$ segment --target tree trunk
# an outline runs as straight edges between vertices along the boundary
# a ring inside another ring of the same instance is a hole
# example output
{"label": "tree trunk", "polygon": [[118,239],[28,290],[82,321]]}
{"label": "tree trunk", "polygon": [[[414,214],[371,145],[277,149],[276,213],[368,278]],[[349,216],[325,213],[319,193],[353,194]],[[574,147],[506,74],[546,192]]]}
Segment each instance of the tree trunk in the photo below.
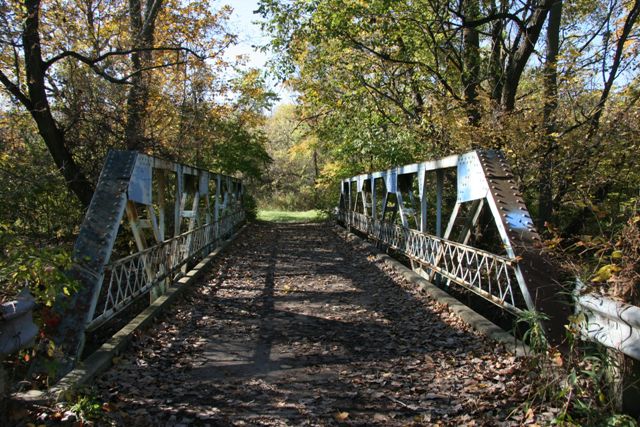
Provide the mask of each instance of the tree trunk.
{"label": "tree trunk", "polygon": [[544,136],[543,155],[538,181],[539,196],[538,201],[538,229],[542,230],[545,223],[551,219],[553,212],[553,186],[552,174],[555,162],[554,158],[557,145],[556,139],[557,125],[558,92],[557,87],[557,62],[559,51],[559,40],[562,12],[562,0],[557,0],[553,5],[549,13],[549,19],[547,27],[546,60],[544,66],[544,96],[543,119]]}
{"label": "tree trunk", "polygon": [[39,22],[40,0],[26,0],[25,4],[27,11],[23,32],[23,46],[25,58],[25,69],[29,102],[25,105],[36,123],[39,132],[53,158],[55,163],[62,173],[68,187],[78,198],[82,205],[87,207],[91,201],[93,194],[93,185],[86,178],[74,160],[67,146],[64,133],[59,127],[52,114],[46,93],[45,78],[46,72],[42,58],[39,30]]}
{"label": "tree trunk", "polygon": [[[489,80],[491,87],[490,96],[495,105],[499,105],[503,86],[503,76],[504,60],[502,47],[504,43],[504,21],[501,19],[496,19],[491,26],[491,51],[489,59]],[[502,0],[498,11],[494,3],[492,7],[491,14],[501,13],[506,11],[506,4]]]}
{"label": "tree trunk", "polygon": [[502,88],[501,101],[501,108],[502,112],[509,112],[514,111],[517,92],[521,77],[529,58],[533,52],[549,10],[553,4],[560,0],[540,0],[535,2],[533,6],[534,10],[529,18],[524,24],[525,28],[520,30],[521,34],[520,41],[509,57],[505,72],[504,85]]}
{"label": "tree trunk", "polygon": [[[131,54],[132,68],[135,73],[131,80],[132,85],[127,98],[127,119],[125,129],[126,144],[129,150],[141,150],[145,149],[144,123],[149,97],[150,75],[142,70],[151,64],[152,56],[152,50],[136,51]],[[129,0],[130,28],[133,40],[133,48],[152,48],[154,43],[155,21],[162,5],[162,0],[148,0],[145,5],[143,14],[141,0]]]}
{"label": "tree trunk", "polygon": [[[462,82],[464,89],[465,108],[467,112],[468,122],[473,126],[478,126],[480,121],[481,116],[478,98],[478,87],[480,80],[480,65],[479,36],[477,28],[473,26],[466,26],[463,21],[463,66]],[[479,5],[478,0],[462,0],[461,7],[464,21],[473,21],[477,19],[479,15]]]}

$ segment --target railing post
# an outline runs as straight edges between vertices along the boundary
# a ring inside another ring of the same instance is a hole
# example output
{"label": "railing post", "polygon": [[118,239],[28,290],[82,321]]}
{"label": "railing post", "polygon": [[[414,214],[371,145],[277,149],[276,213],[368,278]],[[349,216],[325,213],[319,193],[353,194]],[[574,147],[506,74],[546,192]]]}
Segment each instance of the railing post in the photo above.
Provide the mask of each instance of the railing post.
{"label": "railing post", "polygon": [[220,208],[221,182],[221,178],[220,174],[216,174],[216,192],[214,206],[214,221],[215,227],[216,239],[221,239],[220,230]]}
{"label": "railing post", "polygon": [[375,178],[371,176],[370,180],[370,184],[372,197],[371,216],[374,222],[375,221],[377,220],[377,197],[375,185]]}
{"label": "railing post", "polygon": [[184,191],[184,177],[181,165],[176,165],[176,197],[174,207],[174,231],[173,236],[175,237],[179,235],[181,229],[182,211],[186,202]]}
{"label": "railing post", "polygon": [[420,231],[426,234],[428,225],[427,219],[428,205],[428,201],[426,196],[427,195],[423,193],[420,197]]}
{"label": "railing post", "polygon": [[166,180],[167,174],[165,170],[158,170],[158,210],[159,208],[158,217],[159,239],[160,243],[165,240],[166,234],[166,200],[165,202],[166,194]]}
{"label": "railing post", "polygon": [[443,197],[442,197],[444,177],[444,170],[437,170],[436,173],[436,236],[442,237],[442,209]]}

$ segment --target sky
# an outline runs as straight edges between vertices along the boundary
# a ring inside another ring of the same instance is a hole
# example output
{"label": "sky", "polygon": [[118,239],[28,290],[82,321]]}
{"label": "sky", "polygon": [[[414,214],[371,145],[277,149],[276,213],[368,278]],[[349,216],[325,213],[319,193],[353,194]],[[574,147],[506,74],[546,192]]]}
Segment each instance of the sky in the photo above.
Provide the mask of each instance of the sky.
{"label": "sky", "polygon": [[[262,32],[259,25],[255,21],[259,20],[260,16],[253,13],[258,7],[258,0],[218,0],[215,5],[229,4],[234,10],[230,18],[229,25],[229,30],[238,36],[238,43],[228,48],[226,52],[227,59],[232,59],[239,55],[246,55],[248,59],[247,67],[259,68],[264,69],[269,58],[269,53],[260,52],[254,46],[266,45],[269,41],[269,37]],[[280,84],[272,80],[270,83],[271,89],[275,91],[281,99],[277,104],[292,103],[295,99],[295,95]]]}

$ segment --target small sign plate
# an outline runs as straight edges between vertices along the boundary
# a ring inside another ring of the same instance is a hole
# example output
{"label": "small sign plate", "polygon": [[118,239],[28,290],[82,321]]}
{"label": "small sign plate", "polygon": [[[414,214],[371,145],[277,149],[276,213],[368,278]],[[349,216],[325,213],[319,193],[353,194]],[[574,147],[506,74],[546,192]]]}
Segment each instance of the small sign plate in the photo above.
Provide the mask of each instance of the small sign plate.
{"label": "small sign plate", "polygon": [[136,163],[129,182],[128,191],[128,199],[146,205],[151,205],[152,201],[152,167],[148,157],[137,156]]}
{"label": "small sign plate", "polygon": [[457,170],[457,202],[461,203],[486,198],[488,191],[488,183],[478,156],[474,151],[460,156],[458,161]]}
{"label": "small sign plate", "polygon": [[199,193],[201,197],[207,196],[209,193],[209,172],[203,171],[201,171],[199,177]]}
{"label": "small sign plate", "polygon": [[393,193],[397,192],[397,169],[393,168],[395,169],[388,170],[386,173],[385,178],[385,184],[387,193]]}

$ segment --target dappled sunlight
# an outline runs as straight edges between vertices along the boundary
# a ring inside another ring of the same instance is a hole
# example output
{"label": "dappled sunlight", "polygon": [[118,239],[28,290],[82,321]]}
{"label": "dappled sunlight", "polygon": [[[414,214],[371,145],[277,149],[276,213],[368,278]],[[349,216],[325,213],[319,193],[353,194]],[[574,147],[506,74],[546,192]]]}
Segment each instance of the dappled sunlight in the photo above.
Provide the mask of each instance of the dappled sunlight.
{"label": "dappled sunlight", "polygon": [[251,226],[206,278],[151,330],[138,338],[131,352],[97,381],[97,393],[114,408],[110,416],[125,423],[193,422],[283,424],[313,420],[322,424],[344,416],[356,424],[401,425],[414,421],[463,423],[471,417],[490,424],[505,419],[524,397],[518,390],[522,383],[520,362],[498,345],[482,338],[446,307],[417,292],[387,269],[367,259],[368,251],[344,244],[328,225],[259,223]]}

